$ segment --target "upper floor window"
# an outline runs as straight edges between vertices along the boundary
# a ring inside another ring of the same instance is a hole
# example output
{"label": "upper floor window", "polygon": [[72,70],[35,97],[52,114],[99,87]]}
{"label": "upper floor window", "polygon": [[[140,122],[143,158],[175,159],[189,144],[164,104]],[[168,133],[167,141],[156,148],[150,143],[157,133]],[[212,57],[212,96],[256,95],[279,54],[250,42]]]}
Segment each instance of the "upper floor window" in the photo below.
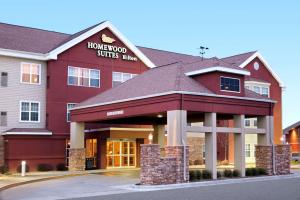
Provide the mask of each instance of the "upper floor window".
{"label": "upper floor window", "polygon": [[70,122],[71,120],[70,109],[74,108],[76,104],[77,103],[68,103],[67,106],[67,122]]}
{"label": "upper floor window", "polygon": [[2,72],[1,75],[1,86],[3,87],[7,87],[8,83],[8,73],[6,72]]}
{"label": "upper floor window", "polygon": [[84,68],[75,67],[69,66],[68,69],[68,85],[82,86],[89,87],[100,87],[100,70]]}
{"label": "upper floor window", "polygon": [[41,66],[40,64],[30,63],[21,63],[21,83],[36,84],[40,84],[41,82]]}
{"label": "upper floor window", "polygon": [[112,76],[113,81],[112,86],[114,87],[132,78],[136,76],[137,74],[126,73],[120,72],[113,72],[113,78]]}
{"label": "upper floor window", "polygon": [[221,89],[222,91],[235,92],[240,92],[240,79],[227,77],[221,77],[221,81],[220,86],[221,84]]}
{"label": "upper floor window", "polygon": [[7,126],[7,112],[0,112],[0,126]]}
{"label": "upper floor window", "polygon": [[249,144],[245,144],[245,157],[249,157],[247,158],[251,157],[251,145]]}
{"label": "upper floor window", "polygon": [[245,84],[245,88],[246,88],[259,94],[267,97],[270,97],[270,84],[266,83],[262,83],[256,82],[255,83],[246,81]]}
{"label": "upper floor window", "polygon": [[40,120],[40,104],[39,102],[31,101],[21,101],[20,104],[20,121],[23,122],[39,122]]}

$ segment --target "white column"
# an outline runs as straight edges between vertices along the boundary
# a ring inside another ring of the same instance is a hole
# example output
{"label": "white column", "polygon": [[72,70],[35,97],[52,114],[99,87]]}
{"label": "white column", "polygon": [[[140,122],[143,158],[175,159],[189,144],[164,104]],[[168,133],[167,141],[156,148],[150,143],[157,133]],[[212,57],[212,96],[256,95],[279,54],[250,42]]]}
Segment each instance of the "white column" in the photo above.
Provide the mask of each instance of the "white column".
{"label": "white column", "polygon": [[245,117],[244,115],[235,115],[234,118],[234,126],[237,128],[241,128],[241,133],[234,133],[234,168],[240,171],[241,178],[245,176],[245,129],[244,125]]}
{"label": "white column", "polygon": [[186,145],[186,136],[187,116],[187,112],[184,110],[174,110],[170,111],[167,111],[167,145],[170,146],[179,146]]}
{"label": "white column", "polygon": [[165,125],[153,125],[154,132],[153,139],[153,143],[158,144],[161,146],[159,147],[164,147],[165,145]]}
{"label": "white column", "polygon": [[262,116],[257,118],[257,124],[258,128],[262,128],[265,129],[266,133],[264,134],[257,134],[258,144],[261,145],[271,145],[271,141],[273,141],[274,133],[274,121],[273,116]]}
{"label": "white column", "polygon": [[84,123],[75,122],[71,122],[70,127],[70,148],[73,149],[79,149],[84,148]]}
{"label": "white column", "polygon": [[210,127],[212,128],[212,132],[206,132],[205,135],[205,168],[210,171],[211,171],[213,180],[214,179],[217,179],[217,145],[216,126],[217,117],[216,119],[216,113],[205,113],[205,117],[204,126]]}

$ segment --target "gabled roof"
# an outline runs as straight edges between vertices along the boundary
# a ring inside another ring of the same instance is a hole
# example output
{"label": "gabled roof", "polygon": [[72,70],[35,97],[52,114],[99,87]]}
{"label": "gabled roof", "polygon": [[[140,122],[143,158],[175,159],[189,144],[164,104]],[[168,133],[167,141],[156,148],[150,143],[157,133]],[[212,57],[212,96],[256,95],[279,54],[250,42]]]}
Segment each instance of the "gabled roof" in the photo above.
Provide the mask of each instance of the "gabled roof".
{"label": "gabled roof", "polygon": [[257,52],[255,51],[250,51],[252,52],[248,52],[240,54],[227,57],[223,58],[222,59],[221,57],[222,61],[226,62],[231,65],[238,67],[240,67],[242,63],[243,63],[250,57]]}
{"label": "gabled roof", "polygon": [[214,93],[201,84],[191,77],[190,77],[185,74],[190,68],[189,64],[181,62],[171,64],[154,68],[147,71],[138,76],[123,83],[89,99],[81,103],[76,105],[75,109],[90,107],[134,100],[146,98],[171,94],[188,94],[205,96],[209,96],[229,98],[236,98],[240,99],[260,101],[269,102],[275,102],[268,98],[263,96],[247,90],[245,93],[245,97],[239,97],[222,95],[218,95]]}
{"label": "gabled roof", "polygon": [[299,127],[300,127],[300,121],[297,122],[287,127],[283,130],[283,134],[289,134],[289,130],[290,132],[291,130],[296,128]]}
{"label": "gabled roof", "polygon": [[40,60],[44,60],[57,59],[57,55],[61,53],[86,39],[87,38],[106,28],[107,28],[111,31],[147,66],[151,68],[156,66],[133,44],[115,27],[108,21],[104,21],[72,35],[43,30],[0,23],[0,55],[28,58]]}

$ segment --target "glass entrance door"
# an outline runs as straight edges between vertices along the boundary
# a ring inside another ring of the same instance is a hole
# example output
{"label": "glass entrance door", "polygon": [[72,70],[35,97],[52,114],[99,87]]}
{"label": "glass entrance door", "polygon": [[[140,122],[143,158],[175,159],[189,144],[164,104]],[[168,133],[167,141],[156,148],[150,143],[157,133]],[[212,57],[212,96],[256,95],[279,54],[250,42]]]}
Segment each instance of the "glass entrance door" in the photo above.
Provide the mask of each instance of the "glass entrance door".
{"label": "glass entrance door", "polygon": [[97,166],[97,139],[86,139],[86,145],[85,143],[86,149],[86,169],[95,169]]}
{"label": "glass entrance door", "polygon": [[125,140],[108,140],[107,145],[107,167],[112,168],[131,167],[135,167],[136,165],[136,143],[135,141]]}

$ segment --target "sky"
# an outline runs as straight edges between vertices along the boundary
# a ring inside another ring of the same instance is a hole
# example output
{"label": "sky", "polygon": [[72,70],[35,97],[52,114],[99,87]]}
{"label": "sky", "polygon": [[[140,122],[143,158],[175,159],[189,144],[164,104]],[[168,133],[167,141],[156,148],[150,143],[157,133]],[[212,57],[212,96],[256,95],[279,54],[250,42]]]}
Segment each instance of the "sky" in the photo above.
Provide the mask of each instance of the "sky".
{"label": "sky", "polygon": [[109,20],[131,41],[137,45],[195,55],[199,55],[199,45],[210,47],[205,57],[224,57],[249,51],[258,50],[281,79],[285,87],[283,94],[283,128],[300,120],[300,80],[300,66],[299,62],[300,56],[300,1],[293,0],[277,1],[271,1],[253,0],[249,1],[231,0],[222,1],[212,0],[208,1],[196,0],[156,0],[146,1],[138,0],[116,1],[86,0],[82,1],[70,0],[28,0],[24,1],[16,0],[2,0],[0,8],[0,22],[26,26],[67,33],[73,33],[105,20]]}

